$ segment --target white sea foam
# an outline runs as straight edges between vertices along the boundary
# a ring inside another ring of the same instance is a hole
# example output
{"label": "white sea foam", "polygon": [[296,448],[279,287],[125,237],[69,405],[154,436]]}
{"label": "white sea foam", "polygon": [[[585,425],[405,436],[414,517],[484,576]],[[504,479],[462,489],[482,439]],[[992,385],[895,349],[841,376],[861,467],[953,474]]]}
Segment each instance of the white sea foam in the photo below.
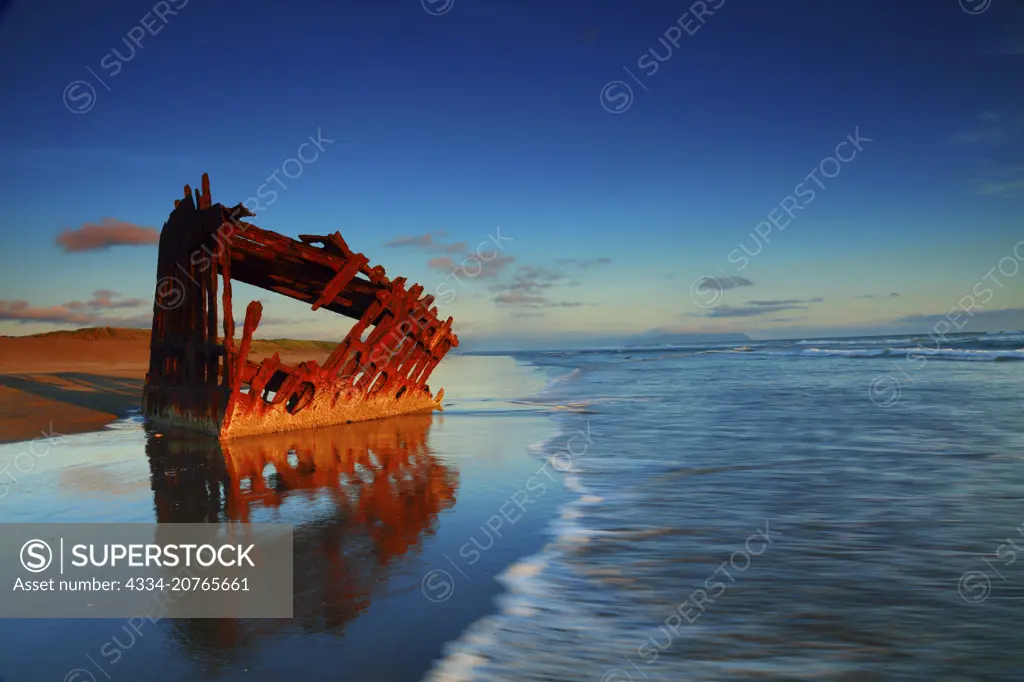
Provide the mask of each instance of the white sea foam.
{"label": "white sea foam", "polygon": [[797,341],[795,345],[808,345],[818,347],[825,347],[837,345],[869,345],[892,344],[900,344],[905,343],[910,339],[906,338],[895,339],[891,338],[860,338],[858,339],[828,339],[806,340]]}
{"label": "white sea foam", "polygon": [[977,361],[990,361],[1004,359],[1024,360],[1024,349],[1008,350],[943,349],[901,348],[893,348],[890,352],[895,355],[903,355],[936,357],[942,359]]}
{"label": "white sea foam", "polygon": [[926,357],[949,361],[977,361],[1024,360],[1024,349],[991,350],[942,348],[932,349],[921,347],[869,348],[837,349],[812,347],[801,349],[786,349],[767,351],[759,354],[779,356],[864,358],[891,357]]}
{"label": "white sea foam", "polygon": [[[549,611],[559,603],[555,581],[549,579],[547,573],[552,570],[558,559],[558,547],[587,541],[587,533],[572,520],[573,514],[564,514],[552,524],[557,539],[537,554],[515,563],[496,578],[507,591],[496,599],[500,612],[475,622],[455,641],[445,646],[445,655],[424,678],[424,682],[467,682],[471,680],[486,679],[481,670],[496,656],[505,653],[500,650],[499,632],[514,628],[518,622],[538,616],[541,611]],[[564,511],[570,511],[571,502]]]}
{"label": "white sea foam", "polygon": [[583,485],[579,476],[573,475],[569,475],[564,478],[564,483],[567,489],[581,496],[586,494],[587,490]]}
{"label": "white sea foam", "polygon": [[[558,607],[557,580],[547,575],[559,565],[560,556],[565,549],[587,544],[601,532],[581,526],[582,507],[602,503],[603,498],[594,494],[584,485],[581,476],[568,472],[562,479],[564,486],[577,497],[565,504],[545,532],[553,540],[538,553],[516,562],[496,578],[507,591],[497,598],[498,613],[473,623],[459,638],[445,647],[445,655],[424,678],[424,682],[466,682],[481,678],[481,670],[494,658],[499,642],[498,632],[515,627],[516,622],[535,617],[539,612]],[[564,462],[553,455],[574,431],[561,429],[555,435],[527,448],[535,457],[548,460],[557,471],[564,467]],[[574,460],[572,470],[579,470],[579,463]],[[555,467],[554,461],[563,462]],[[571,373],[578,376],[578,369]]]}
{"label": "white sea foam", "polygon": [[815,347],[802,350],[799,354],[807,356],[814,356],[818,355],[825,356],[850,357],[876,357],[886,355],[889,351],[886,349],[839,349],[817,348]]}

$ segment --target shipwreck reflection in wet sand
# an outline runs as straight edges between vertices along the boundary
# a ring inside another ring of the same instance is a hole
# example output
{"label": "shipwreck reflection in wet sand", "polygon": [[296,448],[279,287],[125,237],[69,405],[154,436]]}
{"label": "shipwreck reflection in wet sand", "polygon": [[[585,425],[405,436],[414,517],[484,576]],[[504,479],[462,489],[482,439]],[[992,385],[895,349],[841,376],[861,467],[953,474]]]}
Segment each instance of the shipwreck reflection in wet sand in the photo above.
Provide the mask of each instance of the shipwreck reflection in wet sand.
{"label": "shipwreck reflection in wet sand", "polygon": [[149,434],[146,447],[158,523],[275,521],[294,523],[294,619],[290,621],[193,620],[176,623],[173,630],[188,643],[206,649],[232,648],[250,642],[262,634],[284,630],[323,631],[339,629],[368,608],[375,585],[381,585],[395,562],[417,550],[424,536],[433,532],[440,512],[454,505],[459,473],[432,456],[427,438],[433,416],[423,413],[329,428],[250,437],[222,442],[185,433]]}

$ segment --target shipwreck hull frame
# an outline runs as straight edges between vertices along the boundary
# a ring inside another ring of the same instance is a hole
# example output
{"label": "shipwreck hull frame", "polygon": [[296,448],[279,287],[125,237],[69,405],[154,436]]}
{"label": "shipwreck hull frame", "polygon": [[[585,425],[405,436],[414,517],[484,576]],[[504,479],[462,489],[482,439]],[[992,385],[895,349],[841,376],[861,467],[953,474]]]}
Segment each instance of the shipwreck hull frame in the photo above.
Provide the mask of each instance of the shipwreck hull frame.
{"label": "shipwreck hull frame", "polygon": [[[449,316],[443,323],[438,317],[433,295],[423,295],[422,285],[406,286],[405,278],[388,279],[382,266],[371,267],[365,255],[351,251],[339,233],[328,235],[300,235],[300,242],[241,220],[254,215],[241,204],[230,209],[211,200],[208,175],[203,174],[201,191],[186,187],[160,234],[149,367],[143,392],[142,413],[148,418],[226,438],[362,421],[408,413],[442,410],[443,388],[433,396],[426,381],[448,350],[459,345]],[[293,366],[284,364],[277,353],[256,364],[249,357],[253,336],[261,320],[262,306],[257,300],[248,304],[240,340],[236,344],[231,281],[241,281],[356,320],[349,333],[322,364],[308,360]],[[218,320],[222,316],[222,336],[218,335]]]}

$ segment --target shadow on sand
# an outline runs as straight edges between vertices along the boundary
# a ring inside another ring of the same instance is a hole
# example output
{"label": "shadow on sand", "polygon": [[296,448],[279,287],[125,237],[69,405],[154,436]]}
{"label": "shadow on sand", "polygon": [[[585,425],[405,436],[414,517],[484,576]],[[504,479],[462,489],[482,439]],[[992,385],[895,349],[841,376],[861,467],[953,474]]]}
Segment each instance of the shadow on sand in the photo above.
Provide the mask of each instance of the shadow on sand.
{"label": "shadow on sand", "polygon": [[130,411],[139,408],[141,399],[143,384],[143,380],[75,372],[39,374],[0,375],[0,386],[81,408],[123,416]]}

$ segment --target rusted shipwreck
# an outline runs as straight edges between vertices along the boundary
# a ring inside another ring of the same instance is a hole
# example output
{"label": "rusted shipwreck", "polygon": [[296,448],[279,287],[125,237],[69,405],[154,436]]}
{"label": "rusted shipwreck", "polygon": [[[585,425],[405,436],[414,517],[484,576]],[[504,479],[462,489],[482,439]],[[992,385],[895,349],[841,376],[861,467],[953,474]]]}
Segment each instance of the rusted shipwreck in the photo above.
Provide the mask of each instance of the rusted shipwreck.
{"label": "rusted shipwreck", "polygon": [[[241,204],[231,208],[212,202],[208,176],[203,174],[201,191],[185,187],[160,235],[149,369],[143,391],[142,414],[156,421],[187,427],[225,438],[362,421],[401,414],[442,410],[443,388],[432,395],[426,380],[448,351],[459,344],[450,317],[440,322],[432,295],[423,295],[422,285],[407,286],[404,278],[389,279],[381,266],[371,267],[365,255],[353,252],[337,232],[330,235],[300,235],[300,242],[241,220],[255,215]],[[257,301],[249,302],[240,340],[236,344],[231,281],[243,282],[358,320],[321,366],[314,359],[289,367],[277,353],[257,363],[249,358],[253,335],[261,319],[262,305]],[[224,331],[218,336],[218,278]]]}

